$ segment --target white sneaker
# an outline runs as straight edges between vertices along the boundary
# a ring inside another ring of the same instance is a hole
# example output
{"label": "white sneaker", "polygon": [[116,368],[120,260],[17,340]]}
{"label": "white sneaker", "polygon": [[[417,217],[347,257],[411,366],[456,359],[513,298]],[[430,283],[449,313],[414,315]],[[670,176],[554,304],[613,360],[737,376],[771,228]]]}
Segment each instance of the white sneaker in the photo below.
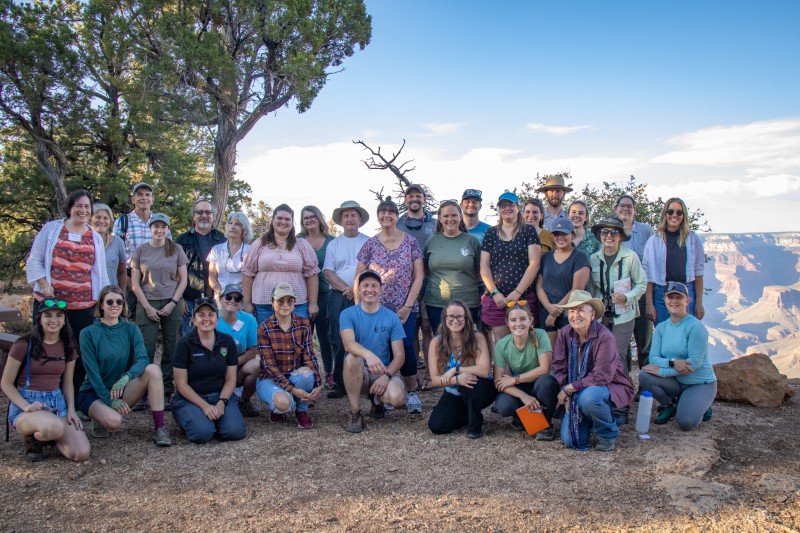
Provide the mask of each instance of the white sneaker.
{"label": "white sneaker", "polygon": [[422,414],[422,405],[420,401],[416,392],[409,392],[406,403],[406,407],[407,413],[412,414]]}

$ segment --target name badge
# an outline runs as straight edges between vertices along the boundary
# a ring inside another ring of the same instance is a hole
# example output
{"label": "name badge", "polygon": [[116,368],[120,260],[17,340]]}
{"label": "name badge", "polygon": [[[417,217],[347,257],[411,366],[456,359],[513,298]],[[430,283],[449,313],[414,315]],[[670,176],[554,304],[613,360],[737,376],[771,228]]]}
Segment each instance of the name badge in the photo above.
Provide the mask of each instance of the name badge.
{"label": "name badge", "polygon": [[232,329],[237,332],[241,330],[241,329],[244,325],[244,322],[240,320],[237,320],[233,326]]}
{"label": "name badge", "polygon": [[195,357],[202,357],[206,355],[205,353],[193,353],[192,356]]}
{"label": "name badge", "polygon": [[68,239],[69,241],[78,243],[81,242],[82,238],[83,237],[79,234],[70,232],[68,234]]}

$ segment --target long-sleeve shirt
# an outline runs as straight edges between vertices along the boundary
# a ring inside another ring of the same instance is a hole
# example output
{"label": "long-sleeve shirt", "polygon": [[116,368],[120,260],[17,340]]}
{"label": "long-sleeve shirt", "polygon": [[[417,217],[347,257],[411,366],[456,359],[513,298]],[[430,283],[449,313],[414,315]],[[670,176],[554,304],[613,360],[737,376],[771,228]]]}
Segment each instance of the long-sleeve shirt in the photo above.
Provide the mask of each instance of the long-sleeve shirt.
{"label": "long-sleeve shirt", "polygon": [[149,361],[141,332],[135,324],[122,319],[115,326],[109,326],[98,320],[92,325],[82,330],[80,336],[81,357],[86,373],[86,379],[79,389],[84,390],[93,389],[100,400],[111,407],[110,388],[125,374],[131,379],[139,377],[143,372]]}
{"label": "long-sleeve shirt", "polygon": [[291,373],[302,366],[310,368],[314,376],[314,388],[318,387],[322,383],[316,356],[313,350],[312,337],[312,330],[308,319],[292,314],[292,322],[288,331],[284,331],[278,324],[277,315],[273,314],[270,318],[258,327],[258,348],[261,360],[261,371],[259,378],[272,380],[280,387],[289,392],[294,388],[288,377]]}
{"label": "long-sleeve shirt", "polygon": [[[663,377],[675,377],[679,382],[687,385],[714,382],[716,378],[713,368],[707,356],[708,338],[708,331],[699,319],[689,314],[676,324],[669,320],[659,323],[654,332],[649,357],[650,363],[660,367],[659,375]],[[669,359],[678,359],[690,361],[693,372],[684,375],[669,366]]]}
{"label": "long-sleeve shirt", "polygon": [[[626,278],[630,279],[631,289],[625,293],[627,310],[613,319],[613,324],[624,324],[633,320],[639,315],[638,301],[645,292],[647,283],[647,279],[638,257],[635,252],[621,246],[611,266],[606,265],[603,248],[589,258],[591,269],[591,276],[589,284],[589,289],[593,296],[605,302],[601,287],[605,287],[609,295],[614,293],[614,282]],[[603,276],[601,283],[601,272]]]}
{"label": "long-sleeve shirt", "polygon": [[[612,400],[617,408],[629,406],[634,396],[634,391],[617,350],[614,336],[610,331],[595,320],[591,325],[587,335],[586,342],[592,342],[587,365],[587,375],[581,379],[571,382],[577,392],[591,386],[607,386]],[[578,339],[578,334],[568,325],[558,331],[553,358],[553,369],[554,375],[560,386],[568,385],[568,367],[569,345],[572,339]]]}
{"label": "long-sleeve shirt", "polygon": [[[667,248],[664,238],[659,234],[655,234],[647,241],[642,262],[648,282],[663,286],[668,281],[675,281],[666,279],[667,263]],[[686,263],[686,283],[692,283],[696,276],[704,276],[705,258],[704,249],[699,237],[694,232],[690,232],[685,241],[687,258]]]}

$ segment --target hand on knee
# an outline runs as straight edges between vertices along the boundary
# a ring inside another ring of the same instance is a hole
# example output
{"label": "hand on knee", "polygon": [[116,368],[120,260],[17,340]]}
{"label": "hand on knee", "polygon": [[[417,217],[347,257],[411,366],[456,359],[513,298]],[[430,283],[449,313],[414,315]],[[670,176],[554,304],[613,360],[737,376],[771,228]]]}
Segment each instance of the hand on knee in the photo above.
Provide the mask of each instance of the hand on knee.
{"label": "hand on knee", "polygon": [[273,394],[272,402],[273,408],[277,413],[281,414],[285,414],[291,409],[292,405],[292,399],[288,392],[282,391],[278,391]]}

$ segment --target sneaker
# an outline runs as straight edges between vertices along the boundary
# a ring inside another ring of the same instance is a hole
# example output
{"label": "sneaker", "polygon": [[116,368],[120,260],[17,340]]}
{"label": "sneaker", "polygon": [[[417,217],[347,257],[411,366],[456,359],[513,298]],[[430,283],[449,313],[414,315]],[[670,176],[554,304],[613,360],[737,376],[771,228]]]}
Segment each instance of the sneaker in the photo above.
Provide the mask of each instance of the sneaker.
{"label": "sneaker", "polygon": [[376,404],[373,400],[371,403],[372,404],[370,414],[371,418],[377,420],[385,418],[386,409],[383,403],[380,402]]}
{"label": "sneaker", "polygon": [[598,441],[594,448],[596,452],[597,451],[606,452],[614,450],[615,444],[616,439],[610,439],[598,438]]}
{"label": "sneaker", "polygon": [[662,425],[667,423],[675,416],[676,412],[676,407],[673,403],[666,406],[662,406],[658,408],[658,413],[655,418],[654,424],[658,425]]}
{"label": "sneaker", "polygon": [[365,428],[365,424],[364,420],[363,415],[360,409],[358,411],[350,413],[350,421],[346,427],[346,431],[352,433],[358,433],[362,432]]}
{"label": "sneaker", "polygon": [[23,438],[23,447],[25,456],[29,462],[38,462],[43,461],[44,457],[41,443],[34,438],[32,434]]}
{"label": "sneaker", "polygon": [[535,434],[535,441],[553,441],[555,438],[555,434],[553,429],[554,428],[550,427]]}
{"label": "sneaker", "polygon": [[416,392],[409,392],[406,402],[406,407],[407,413],[412,414],[422,414],[422,405],[420,401]]}
{"label": "sneaker", "polygon": [[386,412],[395,410],[395,408],[392,404],[384,403],[383,406]]}
{"label": "sneaker", "polygon": [[305,429],[309,429],[313,427],[313,418],[309,415],[307,411],[299,412],[299,410],[296,414],[296,419],[298,427]]}
{"label": "sneaker", "polygon": [[285,414],[276,413],[274,412],[270,412],[270,421],[273,423],[284,423],[286,420]]}
{"label": "sneaker", "polygon": [[[146,397],[145,397],[141,399],[131,408],[132,411],[137,412],[143,411],[147,409],[149,405]],[[165,409],[166,411],[166,406]]]}
{"label": "sneaker", "polygon": [[334,388],[336,383],[333,374],[328,374],[326,375],[325,382],[325,388],[330,390]]}
{"label": "sneaker", "polygon": [[93,437],[98,438],[106,438],[110,436],[110,431],[95,420],[92,420],[91,425],[91,433]]}
{"label": "sneaker", "polygon": [[259,413],[252,404],[249,399],[245,400],[238,400],[238,405],[241,413],[244,417],[253,418],[258,417]]}
{"label": "sneaker", "polygon": [[483,429],[482,427],[479,431],[468,431],[467,435],[466,435],[468,439],[477,439],[481,438],[484,434]]}
{"label": "sneaker", "polygon": [[334,388],[327,393],[327,397],[330,399],[337,399],[346,396],[346,390],[342,384],[335,384]]}
{"label": "sneaker", "polygon": [[152,441],[159,447],[170,447],[172,444],[167,428],[164,426],[156,429],[152,437]]}
{"label": "sneaker", "polygon": [[514,430],[518,431],[522,431],[524,430],[524,426],[522,422],[519,417],[515,414],[512,416],[512,420],[511,425]]}
{"label": "sneaker", "polygon": [[704,422],[709,421],[712,417],[712,409],[713,408],[709,407],[704,414],[702,418],[703,423]]}
{"label": "sneaker", "polygon": [[78,416],[81,421],[87,423],[85,422],[90,422],[92,419],[87,415],[82,412],[83,411],[78,410],[77,413]]}

